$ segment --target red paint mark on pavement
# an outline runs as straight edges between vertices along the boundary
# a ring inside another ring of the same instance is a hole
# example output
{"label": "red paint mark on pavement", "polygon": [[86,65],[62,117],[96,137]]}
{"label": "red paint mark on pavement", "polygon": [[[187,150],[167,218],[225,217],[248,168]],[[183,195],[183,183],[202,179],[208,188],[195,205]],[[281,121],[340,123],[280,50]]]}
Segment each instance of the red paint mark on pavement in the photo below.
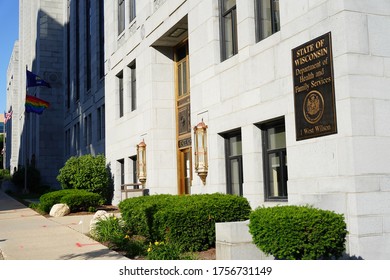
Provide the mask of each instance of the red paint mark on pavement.
{"label": "red paint mark on pavement", "polygon": [[29,217],[38,216],[38,214],[32,214],[26,215],[23,214],[19,216],[22,217]]}
{"label": "red paint mark on pavement", "polygon": [[94,245],[98,245],[101,243],[94,243],[86,244],[82,244],[78,242],[76,244],[77,247],[91,246]]}

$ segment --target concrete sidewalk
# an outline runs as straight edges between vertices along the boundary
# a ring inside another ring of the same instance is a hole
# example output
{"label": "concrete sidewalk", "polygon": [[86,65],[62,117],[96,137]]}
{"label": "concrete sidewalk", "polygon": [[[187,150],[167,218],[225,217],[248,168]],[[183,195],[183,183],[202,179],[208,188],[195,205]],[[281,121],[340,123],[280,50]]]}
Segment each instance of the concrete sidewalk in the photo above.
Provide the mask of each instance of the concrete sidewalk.
{"label": "concrete sidewalk", "polygon": [[56,218],[46,218],[20,203],[0,190],[0,259],[11,260],[128,260],[127,258],[111,250],[85,235],[89,230],[89,222],[92,216],[68,216]]}

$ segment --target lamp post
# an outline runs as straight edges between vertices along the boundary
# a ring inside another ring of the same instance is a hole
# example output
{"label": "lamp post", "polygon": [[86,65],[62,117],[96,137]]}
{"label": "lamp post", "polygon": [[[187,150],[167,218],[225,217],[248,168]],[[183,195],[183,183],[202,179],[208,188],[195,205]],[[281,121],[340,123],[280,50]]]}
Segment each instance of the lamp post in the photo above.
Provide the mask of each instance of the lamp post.
{"label": "lamp post", "polygon": [[207,145],[207,130],[208,126],[204,123],[202,118],[202,120],[199,124],[194,127],[195,150],[195,170],[202,181],[204,186],[206,183],[206,179],[208,172],[208,168]]}
{"label": "lamp post", "polygon": [[137,171],[138,179],[141,183],[143,188],[146,181],[147,176],[146,173],[146,145],[143,139],[137,146]]}

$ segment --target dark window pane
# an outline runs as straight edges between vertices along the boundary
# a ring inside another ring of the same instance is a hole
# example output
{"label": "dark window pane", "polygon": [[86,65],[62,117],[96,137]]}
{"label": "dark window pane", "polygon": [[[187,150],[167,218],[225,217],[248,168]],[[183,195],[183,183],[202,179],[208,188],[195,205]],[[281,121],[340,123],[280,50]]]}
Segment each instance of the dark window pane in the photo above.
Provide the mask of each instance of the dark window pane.
{"label": "dark window pane", "polygon": [[256,9],[257,9],[256,14],[257,20],[256,18],[257,24],[257,37],[259,41],[267,37],[280,30],[279,2],[279,0],[257,0]]}

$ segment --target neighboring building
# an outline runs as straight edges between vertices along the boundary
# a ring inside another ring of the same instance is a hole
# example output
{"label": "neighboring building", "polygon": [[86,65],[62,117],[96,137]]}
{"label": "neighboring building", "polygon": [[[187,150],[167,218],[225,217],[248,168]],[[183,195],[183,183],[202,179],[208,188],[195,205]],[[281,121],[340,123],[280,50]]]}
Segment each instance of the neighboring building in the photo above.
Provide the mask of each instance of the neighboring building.
{"label": "neighboring building", "polygon": [[[7,76],[10,85],[8,89],[7,100],[7,109],[13,110],[13,116],[10,124],[7,128],[7,162],[12,173],[21,166],[32,164],[41,171],[42,183],[55,188],[60,186],[56,179],[60,168],[70,156],[89,153],[94,154],[104,154],[105,123],[104,88],[104,1],[81,1],[59,0],[50,1],[36,0],[32,1],[20,0],[19,31],[19,43],[15,45]],[[42,87],[32,87],[27,89],[27,93],[49,102],[50,106],[41,116],[31,113],[25,114],[26,78],[26,68],[43,79],[50,84],[52,88]]]}
{"label": "neighboring building", "polygon": [[12,112],[12,117],[7,122],[5,126],[6,138],[6,145],[4,151],[5,158],[4,167],[10,170],[13,175],[14,168],[18,167],[19,158],[19,154],[18,150],[20,146],[20,137],[22,130],[23,123],[20,117],[20,110],[24,109],[21,104],[24,102],[24,98],[20,95],[19,90],[19,42],[17,41],[14,46],[7,71],[7,97],[6,112]]}
{"label": "neighboring building", "polygon": [[65,92],[65,130],[64,134],[65,148],[64,152],[65,160],[71,156],[86,154],[91,154],[96,155],[105,153],[105,123],[104,84],[104,0],[94,1],[75,1],[67,0],[66,19],[67,24],[64,26],[66,36],[65,40],[66,66],[64,94]]}
{"label": "neighboring building", "polygon": [[[390,155],[389,94],[390,70],[390,1],[363,2],[336,0],[285,1],[263,0],[238,1],[218,0],[194,0],[146,1],[120,0],[106,2],[105,12],[107,74],[106,79],[106,155],[114,173],[115,191],[114,204],[121,200],[121,185],[136,181],[136,145],[144,140],[146,144],[147,179],[145,186],[152,193],[191,194],[221,192],[246,196],[253,207],[295,204],[307,204],[344,214],[348,225],[348,253],[368,259],[390,259],[390,232],[390,165],[384,163]],[[208,173],[205,186],[195,172],[193,127],[202,121],[208,126]],[[318,63],[310,64],[318,58]]]}
{"label": "neighboring building", "polygon": [[[20,0],[19,7],[19,37],[18,48],[16,44],[11,61],[8,76],[14,78],[12,91],[7,95],[7,107],[13,111],[11,133],[7,133],[8,143],[12,147],[8,151],[10,159],[10,165],[11,173],[21,166],[32,165],[41,171],[42,183],[56,187],[56,178],[59,169],[63,164],[63,149],[57,149],[63,146],[63,121],[64,117],[63,94],[63,69],[65,64],[63,48],[64,34],[63,28],[64,24],[63,0],[45,1],[32,1]],[[41,115],[26,113],[24,109],[26,93],[44,100],[50,103],[50,107]],[[26,89],[26,69],[39,76],[50,84],[52,88],[42,87],[34,87]]]}

